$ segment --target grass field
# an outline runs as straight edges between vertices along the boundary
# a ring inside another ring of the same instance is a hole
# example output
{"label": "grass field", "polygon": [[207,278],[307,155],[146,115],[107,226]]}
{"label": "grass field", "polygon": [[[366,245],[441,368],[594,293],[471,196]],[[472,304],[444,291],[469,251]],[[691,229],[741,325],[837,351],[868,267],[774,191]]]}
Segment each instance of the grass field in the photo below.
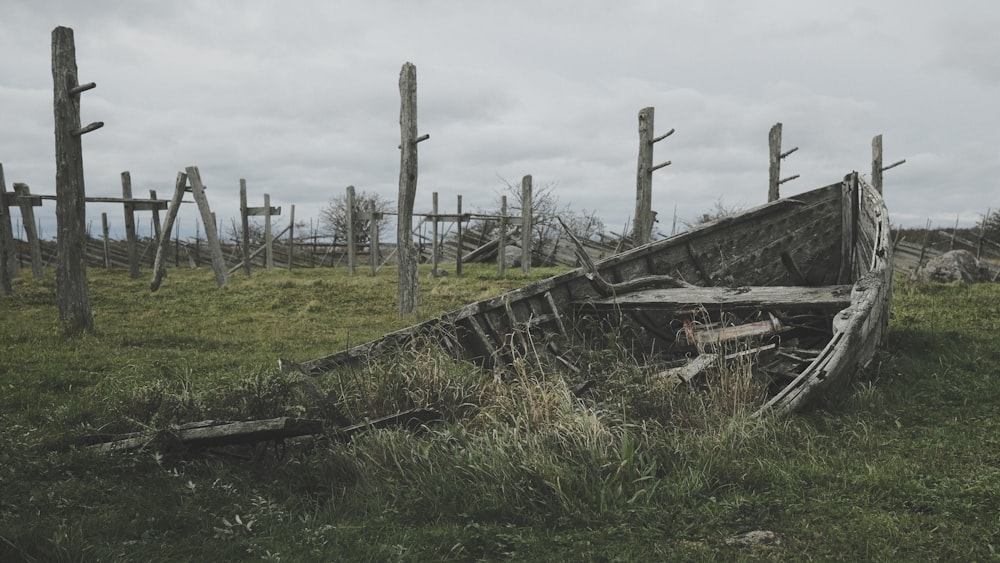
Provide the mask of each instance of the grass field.
{"label": "grass field", "polygon": [[[844,394],[825,400],[809,413],[781,419],[748,417],[752,400],[734,400],[733,388],[754,391],[748,381],[718,382],[719,393],[681,393],[655,385],[649,373],[620,356],[594,354],[587,374],[600,380],[597,392],[582,401],[569,392],[571,384],[549,366],[527,358],[503,381],[431,352],[406,351],[388,362],[320,378],[317,383],[351,419],[359,420],[410,407],[432,406],[449,420],[420,433],[381,429],[343,443],[333,431],[319,439],[241,450],[234,456],[184,454],[164,439],[137,453],[99,454],[81,445],[90,437],[197,420],[310,414],[293,381],[276,370],[278,358],[306,361],[412,323],[396,315],[394,271],[350,278],[340,269],[261,272],[218,290],[208,270],[172,271],[160,291],[151,295],[147,278],[130,282],[125,271],[90,271],[96,335],[66,338],[57,319],[53,278],[16,280],[14,297],[0,299],[0,561],[464,561],[477,560],[610,561],[789,560],[981,561],[1000,559],[1000,288],[996,286],[910,286],[897,282],[888,346]],[[497,280],[492,266],[459,277],[421,278],[421,319],[554,273],[551,269]],[[778,542],[750,547],[729,546],[725,539],[751,529],[775,532]]]}

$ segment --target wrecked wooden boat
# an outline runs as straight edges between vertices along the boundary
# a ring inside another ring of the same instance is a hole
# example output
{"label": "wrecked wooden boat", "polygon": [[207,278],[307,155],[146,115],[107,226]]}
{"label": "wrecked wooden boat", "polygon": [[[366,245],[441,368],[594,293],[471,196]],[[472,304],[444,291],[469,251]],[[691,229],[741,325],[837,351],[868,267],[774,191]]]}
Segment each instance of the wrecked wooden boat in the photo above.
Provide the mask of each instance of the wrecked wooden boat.
{"label": "wrecked wooden boat", "polygon": [[593,263],[581,247],[580,268],[459,309],[436,318],[334,354],[295,365],[303,374],[320,375],[340,366],[360,364],[416,343],[435,343],[453,357],[473,362],[490,369],[503,370],[530,346],[533,354],[546,355],[580,377],[581,368],[566,351],[570,346],[609,346],[624,350],[642,362],[667,369],[660,372],[681,382],[693,381],[703,368],[719,358],[751,358],[767,381],[767,398],[761,410],[784,412],[801,409],[820,389],[844,382],[871,360],[886,331],[892,292],[892,251],[888,213],[881,195],[853,173],[840,182],[766,204]]}

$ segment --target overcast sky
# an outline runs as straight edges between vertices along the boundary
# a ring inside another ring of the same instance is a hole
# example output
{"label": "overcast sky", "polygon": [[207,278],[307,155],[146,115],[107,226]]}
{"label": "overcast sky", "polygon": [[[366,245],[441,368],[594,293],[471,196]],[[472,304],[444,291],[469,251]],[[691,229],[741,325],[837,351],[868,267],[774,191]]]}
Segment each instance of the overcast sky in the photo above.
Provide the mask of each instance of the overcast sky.
{"label": "overcast sky", "polygon": [[[675,207],[681,220],[691,220],[721,198],[726,206],[754,206],[767,200],[769,127],[784,123],[784,147],[801,149],[783,162],[782,176],[802,176],[782,186],[783,196],[830,184],[852,170],[870,175],[872,136],[884,134],[885,165],[905,158],[907,163],[886,173],[886,198],[894,225],[973,225],[988,208],[1000,208],[997,99],[1000,74],[1000,5],[991,1],[586,1],[273,1],[192,2],[34,1],[5,2],[0,29],[0,153],[8,187],[23,181],[37,194],[55,194],[50,31],[58,25],[74,28],[80,81],[98,85],[82,95],[82,122],[103,121],[106,127],[83,137],[87,196],[121,196],[120,172],[129,170],[137,198],[152,190],[169,199],[178,170],[197,165],[223,228],[238,214],[239,179],[247,179],[250,205],[262,205],[264,192],[286,211],[296,204],[296,219],[307,222],[348,185],[395,201],[399,177],[399,71],[407,60],[417,66],[420,133],[431,137],[419,146],[420,167],[416,211],[430,211],[432,191],[439,192],[443,212],[453,211],[456,195],[463,194],[463,210],[491,207],[505,181],[516,183],[527,173],[575,210],[594,212],[618,233],[634,212],[638,110],[653,105],[657,135],[675,127],[677,133],[656,145],[655,161],[674,163],[654,174],[653,206],[666,233]],[[122,232],[121,206],[88,205],[88,219],[100,232],[100,213],[107,210],[114,231]],[[53,201],[38,211],[47,239],[55,234]],[[197,212],[186,205],[180,219],[185,233],[193,233]],[[148,212],[139,217],[148,234]]]}

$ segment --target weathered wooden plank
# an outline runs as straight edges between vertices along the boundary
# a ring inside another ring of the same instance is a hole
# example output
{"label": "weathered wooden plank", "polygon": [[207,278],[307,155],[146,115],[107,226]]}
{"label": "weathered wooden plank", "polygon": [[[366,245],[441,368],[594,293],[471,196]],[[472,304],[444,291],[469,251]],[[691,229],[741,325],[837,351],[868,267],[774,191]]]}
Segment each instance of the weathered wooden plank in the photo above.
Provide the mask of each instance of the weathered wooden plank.
{"label": "weathered wooden plank", "polygon": [[[242,444],[322,433],[324,422],[317,420],[281,417],[273,419],[240,422],[218,421],[204,421],[175,427],[165,431],[175,436],[178,441],[185,445],[193,447],[203,447]],[[145,432],[131,435],[121,439],[96,445],[100,451],[125,451],[141,448],[153,441],[161,433],[155,432]]]}
{"label": "weathered wooden plank", "polygon": [[814,287],[784,286],[732,287],[696,287],[661,289],[647,289],[616,296],[578,301],[577,304],[601,310],[677,310],[699,305],[712,306],[791,309],[814,308],[835,309],[850,306],[851,285]]}

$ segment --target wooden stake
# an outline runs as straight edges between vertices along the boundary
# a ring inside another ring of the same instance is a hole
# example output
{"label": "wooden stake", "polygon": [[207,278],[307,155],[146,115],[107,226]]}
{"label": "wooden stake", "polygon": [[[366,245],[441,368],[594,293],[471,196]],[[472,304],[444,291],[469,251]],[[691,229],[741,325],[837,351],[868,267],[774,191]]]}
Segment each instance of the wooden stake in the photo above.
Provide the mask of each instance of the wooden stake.
{"label": "wooden stake", "polygon": [[33,278],[40,279],[43,275],[43,262],[39,237],[36,227],[36,222],[33,210],[33,204],[30,200],[30,189],[28,185],[21,183],[14,183],[13,187],[15,195],[18,199],[31,259]]}
{"label": "wooden stake", "polygon": [[527,175],[522,178],[521,192],[522,210],[522,271],[525,275],[530,274],[531,266],[532,238],[532,175]]}
{"label": "wooden stake", "polygon": [[107,215],[107,213],[102,213],[102,222],[103,246],[105,269],[110,271],[111,267],[110,246],[109,225]]}
{"label": "wooden stake", "polygon": [[[184,172],[178,172],[175,184],[175,188],[171,202],[168,208],[165,220],[158,243],[153,270],[153,277],[150,288],[153,292],[157,291],[166,273],[167,252],[169,251],[170,235],[173,226],[184,194],[186,192],[187,176]],[[178,266],[179,260],[179,223],[178,226],[178,233],[175,245],[175,267]]]}
{"label": "wooden stake", "polygon": [[225,264],[225,260],[218,237],[217,230],[205,193],[205,189],[201,179],[199,169],[195,166],[186,167],[187,176],[191,184],[192,193],[197,204],[205,227],[206,237],[210,250],[213,268],[218,286],[222,287],[228,283],[228,274]]}
{"label": "wooden stake", "polygon": [[17,274],[17,267],[16,250],[14,241],[12,223],[10,213],[11,199],[7,194],[2,164],[0,164],[0,295],[8,296],[12,294],[12,280]]}
{"label": "wooden stake", "polygon": [[54,88],[54,118],[55,126],[57,249],[58,260],[56,272],[57,292],[60,319],[67,324],[69,334],[93,332],[94,324],[89,297],[86,272],[86,211],[81,136],[72,134],[81,128],[79,96],[72,91],[78,87],[77,69],[73,29],[58,26],[52,33],[52,72]]}
{"label": "wooden stake", "polygon": [[[162,235],[162,226],[158,207],[154,205],[152,209],[153,235],[154,247],[157,245]],[[149,190],[150,199],[157,200],[157,192],[153,189]],[[150,266],[153,267],[155,264],[155,251],[150,255],[151,262]]]}
{"label": "wooden stake", "polygon": [[400,126],[401,134],[401,159],[398,198],[397,234],[399,315],[416,314],[418,307],[418,290],[417,259],[412,238],[412,218],[417,184],[418,166],[416,67],[411,63],[405,63],[401,70],[399,81],[401,101]]}
{"label": "wooden stake", "polygon": [[132,200],[132,189],[130,175],[129,171],[123,171],[121,175],[125,228],[126,233],[128,261],[130,278],[136,280],[139,276],[139,270],[137,246],[137,239],[134,214],[134,208],[130,200]]}
{"label": "wooden stake", "polygon": [[242,240],[242,247],[243,267],[245,275],[249,278],[251,274],[250,257],[249,215],[248,211],[246,179],[240,178],[240,204],[241,218]]}
{"label": "wooden stake", "polygon": [[456,260],[456,276],[460,276],[462,273],[463,251],[464,241],[463,230],[462,207],[462,196],[460,193],[457,197],[457,214],[459,218],[458,220],[456,237],[457,241]]}
{"label": "wooden stake", "polygon": [[438,192],[432,192],[432,276],[439,276],[438,268],[439,262],[439,243],[438,239],[439,235],[439,219]]}
{"label": "wooden stake", "polygon": [[289,235],[287,268],[290,272],[292,270],[293,260],[295,241],[294,237],[295,217],[295,204],[291,205],[289,228],[288,226]]}
{"label": "wooden stake", "polygon": [[346,235],[348,266],[348,272],[351,277],[356,276],[356,268],[357,252],[355,232],[356,215],[355,211],[356,201],[356,196],[355,187],[353,185],[346,187],[346,218],[347,230]]}
{"label": "wooden stake", "polygon": [[264,195],[264,229],[265,251],[265,267],[268,272],[274,269],[274,262],[273,245],[271,225],[271,213],[270,196],[266,192]]}
{"label": "wooden stake", "polygon": [[377,212],[374,200],[369,200],[369,215],[370,219],[369,226],[370,258],[371,276],[374,277],[377,273],[379,258],[379,234],[378,223],[383,214]]}
{"label": "wooden stake", "polygon": [[502,277],[505,275],[506,263],[506,259],[507,229],[508,223],[507,216],[508,212],[507,205],[507,196],[501,196],[501,208],[500,227],[497,251],[497,255],[498,277]]}

